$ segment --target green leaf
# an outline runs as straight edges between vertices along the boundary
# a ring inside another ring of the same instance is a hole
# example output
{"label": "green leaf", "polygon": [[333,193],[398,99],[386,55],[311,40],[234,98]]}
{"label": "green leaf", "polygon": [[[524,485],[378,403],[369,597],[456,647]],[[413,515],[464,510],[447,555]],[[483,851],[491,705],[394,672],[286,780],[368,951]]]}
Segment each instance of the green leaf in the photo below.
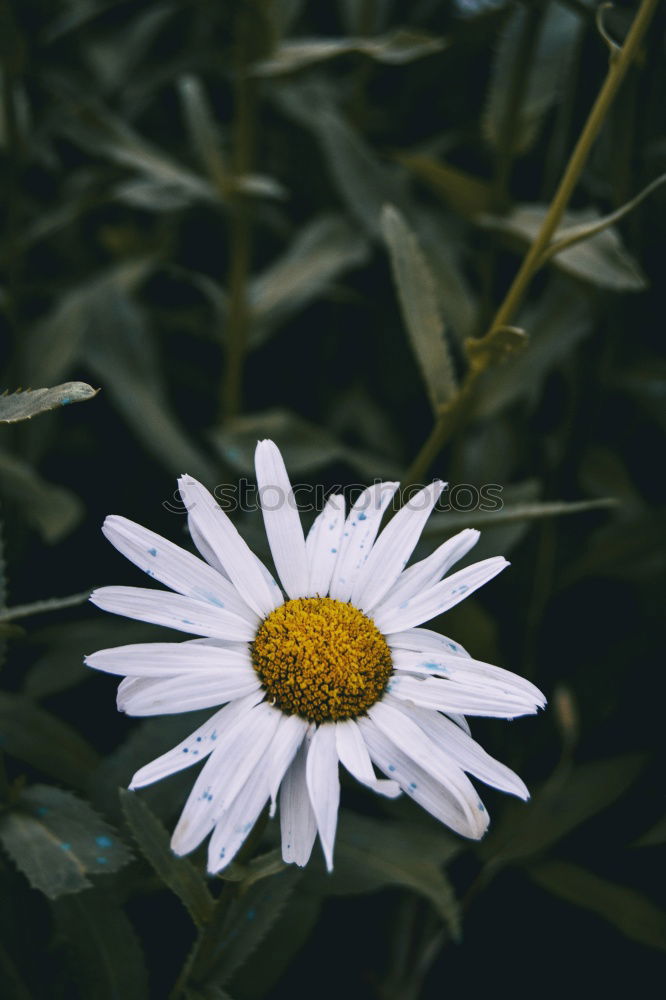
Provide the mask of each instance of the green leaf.
{"label": "green leaf", "polygon": [[193,979],[209,986],[224,986],[234,974],[256,950],[264,938],[282,915],[298,881],[303,873],[293,865],[287,870],[256,882],[246,892],[241,892],[225,911],[219,910],[219,924],[216,919],[203,931],[208,946],[200,952],[206,955],[205,965],[193,968]]}
{"label": "green leaf", "polygon": [[627,937],[644,945],[661,950],[666,950],[666,914],[634,889],[612,883],[584,869],[564,861],[550,861],[527,867],[527,872],[537,885],[574,905],[590,910],[607,920],[621,931]]}
{"label": "green leaf", "polygon": [[443,213],[435,211],[431,207],[426,211],[419,209],[410,217],[428,260],[433,275],[440,312],[448,328],[453,331],[461,344],[472,335],[476,322],[477,305],[471,288],[463,270],[461,242],[455,228]]}
{"label": "green leaf", "polygon": [[607,215],[588,222],[581,223],[564,230],[560,229],[556,241],[551,243],[542,257],[542,262],[550,259],[567,248],[588,240],[593,236],[605,230],[626,216],[654,191],[666,181],[666,173],[662,175],[644,188],[639,194],[615,211]]}
{"label": "green leaf", "polygon": [[643,766],[645,760],[637,755],[626,755],[575,767],[565,774],[557,774],[551,781],[546,783],[527,805],[508,803],[502,821],[484,843],[481,854],[497,865],[524,859],[544,851],[578,826],[609,806],[632,785]]}
{"label": "green leaf", "polygon": [[34,994],[25,983],[16,964],[12,955],[11,955],[0,942],[0,986],[7,991],[5,995],[13,1000],[34,1000]]}
{"label": "green leaf", "polygon": [[444,326],[438,307],[433,278],[428,263],[414,234],[399,211],[391,205],[383,207],[381,220],[382,230],[390,255],[393,276],[397,289],[404,320],[421,373],[427,388],[432,408],[435,413],[455,396],[457,387],[453,364],[446,341]]}
{"label": "green leaf", "polygon": [[38,699],[65,690],[86,679],[99,679],[98,673],[86,667],[83,656],[96,650],[124,644],[156,640],[155,626],[142,623],[95,616],[91,619],[50,625],[31,631],[29,637],[30,645],[44,651],[27,673],[24,686],[24,693],[31,698]]}
{"label": "green leaf", "polygon": [[405,201],[404,183],[389,167],[379,162],[371,148],[351,126],[335,112],[324,106],[310,122],[321,144],[326,164],[348,209],[370,236],[377,238],[381,237],[380,218],[384,204],[391,204],[403,209]]}
{"label": "green leaf", "polygon": [[98,761],[96,753],[85,740],[65,723],[20,695],[0,693],[0,747],[13,756],[39,770],[65,783],[84,790],[88,787],[90,776]]}
{"label": "green leaf", "polygon": [[81,986],[81,996],[89,1000],[149,1000],[148,976],[140,942],[128,918],[120,906],[113,898],[99,890],[89,890],[80,894],[60,898],[53,905],[55,920],[69,955],[73,977]]}
{"label": "green leaf", "polygon": [[395,155],[396,160],[411,173],[426,184],[455,212],[467,218],[473,218],[484,212],[489,211],[493,202],[492,188],[488,182],[425,154],[401,152]]}
{"label": "green leaf", "polygon": [[[611,226],[602,231],[557,253],[549,262],[556,268],[579,279],[600,287],[620,291],[643,291],[648,285],[636,262],[624,247],[619,233]],[[537,204],[522,204],[505,216],[482,216],[479,221],[487,228],[497,230],[528,244],[533,243],[541,229],[548,207]],[[556,244],[574,228],[580,233],[580,227],[593,227],[600,219],[599,213],[593,209],[565,212],[560,226],[550,244]]]}
{"label": "green leaf", "polygon": [[[576,41],[581,29],[579,16],[561,3],[547,3],[535,46],[529,56],[530,64],[525,87],[516,113],[511,122],[513,133],[513,148],[518,152],[525,152],[534,142],[545,114],[559,98],[576,48]],[[507,110],[513,98],[512,88],[516,64],[526,56],[521,52],[526,20],[531,15],[523,6],[515,6],[504,27],[492,68],[488,100],[483,119],[483,129],[487,141],[496,148],[502,144],[507,121]]]}
{"label": "green leaf", "polygon": [[210,920],[214,907],[214,901],[208,890],[205,879],[189,859],[176,856],[171,849],[169,836],[163,825],[135,792],[122,789],[120,793],[123,810],[133,836],[142,853],[165,884],[176,894],[187,909],[197,926],[201,927]]}
{"label": "green leaf", "polygon": [[83,507],[77,496],[66,489],[47,482],[25,461],[12,455],[4,450],[0,450],[0,490],[6,499],[17,505],[22,515],[40,534],[47,543],[55,543],[72,531],[83,515]]}
{"label": "green leaf", "polygon": [[254,467],[254,454],[257,440],[268,437],[277,441],[291,474],[304,474],[337,461],[347,462],[366,479],[374,475],[395,478],[401,472],[390,459],[347,446],[327,431],[283,409],[272,409],[261,413],[244,415],[211,432],[211,439],[219,453],[232,467],[243,473],[251,473]]}
{"label": "green leaf", "polygon": [[423,57],[442,51],[448,44],[446,40],[421,32],[404,29],[397,29],[382,36],[371,38],[303,38],[282,42],[269,58],[261,61],[253,67],[253,74],[260,76],[274,76],[289,73],[343,55],[354,53],[363,54],[381,63],[392,65],[402,65]]}
{"label": "green leaf", "polygon": [[297,886],[288,900],[279,920],[275,921],[256,951],[251,962],[245,962],[233,977],[230,986],[233,994],[248,1000],[268,997],[276,983],[289,967],[314,930],[322,908],[322,897],[302,890],[302,883]]}
{"label": "green leaf", "polygon": [[187,469],[197,478],[212,482],[217,477],[213,465],[189,439],[171,412],[161,374],[157,351],[141,310],[119,283],[110,280],[99,284],[87,303],[88,332],[83,345],[82,357],[96,373],[117,407],[146,449],[176,475]]}
{"label": "green leaf", "polygon": [[108,285],[117,286],[127,293],[134,291],[154,269],[155,261],[149,257],[136,257],[125,261],[121,264],[94,276],[63,294],[49,314],[29,331],[31,348],[28,358],[28,373],[31,381],[47,383],[57,382],[80,362],[83,346],[87,337],[93,330],[97,318],[94,311],[94,303]]}
{"label": "green leaf", "polygon": [[0,840],[16,865],[28,879],[31,885],[52,899],[68,893],[78,892],[90,886],[89,875],[111,874],[127,864],[131,856],[116,832],[87,804],[68,791],[45,785],[35,785],[23,791],[15,805],[0,816]]}
{"label": "green leaf", "polygon": [[228,188],[230,180],[228,168],[222,151],[219,131],[214,120],[209,101],[201,81],[197,76],[188,74],[178,79],[178,90],[192,146],[213,183],[223,191]]}
{"label": "green leaf", "polygon": [[0,396],[0,422],[6,423],[29,419],[38,414],[77,402],[83,401],[94,397],[98,392],[84,382],[70,382],[48,389],[26,390]]}
{"label": "green leaf", "polygon": [[378,820],[345,811],[341,815],[336,841],[335,863],[333,873],[321,876],[315,884],[320,891],[332,895],[352,895],[374,891],[390,886],[409,888],[429,900],[455,937],[460,935],[460,910],[451,885],[441,868],[460,851],[460,844],[443,830],[385,819]]}
{"label": "green leaf", "polygon": [[658,846],[666,843],[666,816],[665,816],[653,826],[635,842],[635,846],[645,847],[646,846]]}
{"label": "green leaf", "polygon": [[0,622],[10,622],[17,619],[64,609],[77,606],[87,601],[92,590],[87,590],[81,593],[60,598],[56,597],[3,609],[0,613]]}
{"label": "green leaf", "polygon": [[363,264],[368,256],[368,245],[361,235],[354,231],[340,215],[326,215],[315,218],[297,233],[286,252],[251,282],[249,296],[252,319],[250,346],[255,347],[264,342],[272,330],[310,302],[324,294],[334,280],[347,270]]}

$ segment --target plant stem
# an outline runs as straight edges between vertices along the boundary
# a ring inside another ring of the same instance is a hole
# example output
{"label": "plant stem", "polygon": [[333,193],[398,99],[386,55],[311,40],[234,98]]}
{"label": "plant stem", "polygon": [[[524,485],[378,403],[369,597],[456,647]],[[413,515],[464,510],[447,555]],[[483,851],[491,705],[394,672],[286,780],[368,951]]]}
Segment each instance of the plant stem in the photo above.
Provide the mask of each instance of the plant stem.
{"label": "plant stem", "polygon": [[[240,412],[242,397],[242,380],[250,316],[247,289],[252,247],[252,236],[249,206],[243,194],[237,191],[231,195],[229,243],[230,270],[229,275],[229,310],[226,334],[227,356],[221,404],[222,419],[228,419]],[[234,91],[235,106],[233,132],[232,166],[236,178],[250,171],[254,153],[256,88],[255,80],[248,75],[246,68],[246,33],[248,29],[245,13],[241,8],[237,23],[235,80]]]}
{"label": "plant stem", "polygon": [[[544,253],[559,224],[614,98],[637,52],[659,0],[643,0],[623,46],[615,59],[611,61],[607,75],[573,151],[538,235],[529,250],[491,324],[486,337],[510,323],[520,304],[534,275],[542,265]],[[466,410],[483,367],[471,366],[457,396],[440,414],[430,434],[407,473],[405,486],[421,480],[439,452],[457,429]]]}

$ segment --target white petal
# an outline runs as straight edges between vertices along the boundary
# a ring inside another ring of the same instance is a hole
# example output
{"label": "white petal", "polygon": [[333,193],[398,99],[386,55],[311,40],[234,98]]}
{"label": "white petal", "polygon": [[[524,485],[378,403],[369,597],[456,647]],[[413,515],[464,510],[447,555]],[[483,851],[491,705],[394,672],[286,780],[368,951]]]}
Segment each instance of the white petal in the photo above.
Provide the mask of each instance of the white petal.
{"label": "white petal", "polygon": [[328,871],[333,869],[333,854],[340,794],[335,729],[335,723],[323,723],[315,730],[307,756],[306,769],[306,777],[307,787]]}
{"label": "white petal", "polygon": [[251,694],[260,689],[260,682],[255,672],[244,665],[226,666],[223,670],[193,672],[173,677],[139,678],[142,682],[141,687],[119,689],[117,704],[118,710],[133,716],[146,716],[179,713],[214,707]]}
{"label": "white petal", "polygon": [[423,733],[419,726],[408,717],[408,713],[396,709],[390,701],[384,700],[375,704],[368,713],[374,724],[404,753],[444,786],[457,801],[470,826],[472,836],[481,837],[487,825],[482,812],[478,807],[479,797],[471,783],[460,767]]}
{"label": "white petal", "polygon": [[349,601],[357,578],[371,552],[384,513],[399,486],[397,482],[377,483],[363,491],[353,505],[345,523],[337,560],[333,573],[329,593],[332,598],[341,601]]}
{"label": "white petal", "polygon": [[314,521],[306,539],[306,547],[309,571],[309,584],[308,593],[312,596],[324,596],[328,594],[332,575],[339,553],[345,518],[345,502],[342,494],[336,494],[329,497],[324,508]]}
{"label": "white petal", "polygon": [[106,518],[102,529],[105,536],[116,548],[149,576],[158,580],[182,595],[206,602],[227,610],[243,618],[256,627],[259,620],[229,581],[221,576],[217,571],[195,556],[151,531],[123,517],[113,515]]}
{"label": "white petal", "polygon": [[288,716],[282,714],[265,763],[266,778],[271,800],[270,817],[275,815],[278,790],[287,769],[291,764],[302,743],[309,728],[309,724],[303,719],[295,715]]}
{"label": "white petal", "polygon": [[193,543],[205,561],[221,575],[226,579],[229,579],[228,575],[220,560],[204,536],[199,529],[192,515],[188,512],[188,530]]}
{"label": "white petal", "polygon": [[173,834],[171,845],[174,852],[181,855],[188,853],[196,847],[212,829],[218,817],[229,808],[263,755],[274,734],[280,713],[262,702],[233,720],[219,737],[216,748],[197,778]]}
{"label": "white petal", "polygon": [[445,716],[448,718],[465,733],[469,736],[471,736],[471,729],[464,715],[457,713],[449,712]]}
{"label": "white petal", "polygon": [[413,627],[401,631],[391,632],[385,635],[386,640],[392,649],[401,649],[412,650],[425,653],[431,651],[438,653],[451,653],[469,658],[470,654],[459,644],[448,637],[429,629]]}
{"label": "white petal", "polygon": [[179,478],[179,488],[184,501],[188,508],[190,518],[211,548],[245,602],[262,618],[283,602],[282,596],[277,587],[271,587],[259,566],[258,560],[231,521],[212,496],[200,483],[188,476]]}
{"label": "white petal", "polygon": [[461,570],[420,594],[404,602],[400,608],[381,609],[373,618],[378,628],[386,633],[396,632],[432,619],[460,602],[503,570],[509,563],[502,557],[492,557]]}
{"label": "white petal", "polygon": [[[358,721],[373,760],[378,767],[397,781],[408,795],[436,818],[463,836],[480,839],[488,824],[488,816],[482,803],[477,797],[475,801],[478,818],[472,823],[448,785],[444,785],[415,762],[375,725],[371,719],[366,717]],[[475,802],[470,800],[473,807]]]}
{"label": "white petal", "polygon": [[275,566],[286,593],[291,599],[308,596],[308,563],[302,526],[294,495],[285,466],[277,446],[271,440],[263,440],[258,443],[255,453],[255,468],[265,528]]}
{"label": "white petal", "polygon": [[339,759],[345,768],[360,782],[378,793],[390,798],[395,798],[400,794],[401,790],[398,784],[391,780],[378,779],[375,774],[367,747],[360,730],[354,720],[349,719],[336,724],[336,742]]}
{"label": "white petal", "polygon": [[306,763],[311,733],[314,727],[310,727],[301,746],[286,773],[280,788],[279,806],[281,829],[282,857],[286,864],[293,863],[301,867],[305,866],[309,860],[316,836],[317,826],[307,789],[306,778]]}
{"label": "white petal", "polygon": [[487,690],[436,677],[416,677],[397,671],[392,675],[386,691],[405,701],[410,701],[417,705],[446,712],[457,712],[469,716],[483,716],[503,718],[512,718],[537,712],[537,707],[531,699],[527,700],[515,694],[505,694],[496,690]]}
{"label": "white petal", "polygon": [[141,768],[134,774],[129,787],[135,789],[146,786],[199,762],[207,757],[216,746],[220,735],[231,725],[235,718],[246,713],[261,699],[263,693],[259,692],[252,696],[229,704],[217,712],[201,726],[175,747]]}
{"label": "white petal", "polygon": [[504,694],[512,697],[535,709],[543,707],[547,701],[539,689],[528,680],[508,670],[480,661],[447,652],[419,652],[401,649],[392,649],[392,657],[394,668],[398,671],[420,675],[445,677],[457,684],[471,690],[475,688],[482,692]]}
{"label": "white petal", "polygon": [[474,529],[465,529],[443,543],[429,556],[404,570],[394,585],[388,592],[376,610],[378,611],[391,607],[399,607],[401,603],[421,593],[435,584],[445,575],[452,566],[471,550],[480,536],[480,532]]}
{"label": "white petal", "polygon": [[86,664],[95,669],[118,675],[164,677],[213,670],[223,671],[228,666],[243,666],[252,669],[249,650],[246,644],[236,644],[231,648],[209,645],[196,640],[179,643],[138,643],[98,651],[85,657]]}
{"label": "white petal", "polygon": [[253,640],[257,630],[245,620],[224,609],[190,598],[164,591],[122,586],[110,586],[96,589],[90,597],[91,602],[103,610],[113,613],[179,630],[183,632],[236,641]]}
{"label": "white petal", "polygon": [[454,722],[437,712],[419,708],[412,705],[405,709],[395,700],[390,703],[404,712],[421,728],[426,735],[442,749],[465,771],[491,786],[525,800],[529,798],[529,791],[520,777],[509,768],[489,755],[478,743],[463,732]]}
{"label": "white petal", "polygon": [[208,848],[208,872],[213,874],[225,868],[233,859],[249,834],[261,813],[268,798],[268,792],[265,770],[261,761],[249,776],[245,784],[229,808],[223,812],[217,820]]}
{"label": "white petal", "polygon": [[410,557],[417,543],[423,528],[445,485],[440,481],[436,481],[423,489],[408,501],[386,526],[375,543],[365,565],[361,571],[352,590],[351,601],[354,605],[367,613],[372,611],[395,583]]}

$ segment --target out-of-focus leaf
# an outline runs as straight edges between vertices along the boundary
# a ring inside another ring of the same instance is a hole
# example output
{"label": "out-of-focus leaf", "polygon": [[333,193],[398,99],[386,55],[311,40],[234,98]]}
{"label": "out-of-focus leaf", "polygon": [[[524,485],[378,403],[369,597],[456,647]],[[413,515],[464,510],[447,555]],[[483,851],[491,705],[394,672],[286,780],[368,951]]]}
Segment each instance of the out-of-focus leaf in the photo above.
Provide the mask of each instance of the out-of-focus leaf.
{"label": "out-of-focus leaf", "polygon": [[304,227],[295,237],[287,251],[251,282],[249,294],[252,319],[251,346],[256,346],[264,341],[272,329],[314,299],[322,295],[332,282],[345,271],[363,263],[368,257],[368,245],[361,235],[354,231],[343,218],[335,215],[326,215],[315,219]]}
{"label": "out-of-focus leaf", "polygon": [[0,987],[7,991],[5,995],[12,998],[12,1000],[34,1000],[34,994],[26,984],[21,975],[12,955],[5,948],[0,942]]}
{"label": "out-of-focus leaf", "polygon": [[508,804],[503,818],[496,830],[484,843],[482,853],[496,865],[522,860],[542,852],[581,824],[609,806],[631,786],[644,764],[644,759],[637,755],[626,755],[575,767],[567,773],[558,775],[543,786],[530,803],[517,807],[515,803]]}
{"label": "out-of-focus leaf", "polygon": [[429,395],[432,409],[436,413],[454,397],[457,387],[453,364],[445,337],[444,325],[438,308],[433,279],[428,263],[413,232],[395,206],[386,205],[382,212],[382,230],[390,255],[393,276],[397,289],[406,328]]}
{"label": "out-of-focus leaf", "polygon": [[83,401],[94,397],[98,393],[91,386],[81,382],[70,382],[51,388],[20,391],[0,396],[0,422],[13,422],[29,419],[38,414],[77,402]]}
{"label": "out-of-focus leaf", "polygon": [[349,210],[371,237],[381,238],[380,217],[384,204],[391,204],[403,210],[405,205],[404,183],[388,166],[381,163],[368,145],[350,125],[331,109],[323,107],[317,117],[313,116],[310,122],[321,144],[327,166]]}
{"label": "out-of-focus leaf", "polygon": [[197,982],[203,982],[208,986],[225,986],[233,975],[255,951],[282,914],[302,874],[296,866],[291,867],[269,878],[255,882],[246,892],[242,892],[224,912],[219,910],[220,922],[214,919],[204,932],[208,941],[206,968],[195,970]]}
{"label": "out-of-focus leaf", "polygon": [[65,783],[84,790],[88,787],[90,776],[98,762],[97,754],[84,739],[66,724],[20,695],[0,693],[0,747],[11,755],[39,770]]}
{"label": "out-of-focus leaf", "polygon": [[653,510],[646,509],[632,514],[629,518],[616,517],[611,522],[600,527],[589,539],[585,550],[575,562],[567,568],[563,583],[570,585],[573,581],[592,574],[641,581],[659,578],[663,572],[663,552],[666,545],[666,532],[663,509]]}
{"label": "out-of-focus leaf", "polygon": [[113,873],[129,862],[131,855],[115,831],[86,803],[68,791],[45,785],[35,785],[24,790],[13,808],[0,816],[0,840],[18,868],[25,874],[31,885],[52,899],[68,893],[78,892],[92,885],[87,876]]}
{"label": "out-of-focus leaf", "polygon": [[321,896],[306,892],[302,884],[297,885],[287,902],[280,919],[275,921],[256,951],[252,962],[246,962],[233,977],[230,984],[232,994],[251,1000],[268,997],[280,977],[290,965],[313,931],[322,907]]}
{"label": "out-of-focus leaf", "polygon": [[217,197],[215,190],[209,181],[176,161],[169,155],[134,131],[127,123],[101,106],[89,106],[63,127],[69,138],[93,155],[100,156],[135,170],[141,175],[157,183],[181,192],[190,201],[215,201]]}
{"label": "out-of-focus leaf", "polygon": [[276,441],[292,474],[307,473],[335,461],[346,461],[367,478],[376,475],[395,477],[400,471],[390,459],[346,446],[323,428],[312,424],[286,410],[272,409],[261,413],[244,415],[224,426],[211,432],[211,439],[222,457],[233,467],[243,473],[252,472],[254,465],[254,454],[257,440],[268,437]]}
{"label": "out-of-focus leaf", "polygon": [[189,859],[176,856],[171,849],[169,835],[160,821],[136,793],[131,791],[121,790],[121,799],[123,810],[133,836],[142,853],[164,883],[177,895],[189,912],[196,924],[200,927],[207,923],[212,915],[214,904],[203,877]]}
{"label": "out-of-focus leaf", "polygon": [[394,65],[402,65],[417,59],[442,51],[448,44],[446,40],[421,32],[403,29],[397,29],[382,36],[371,38],[302,38],[283,42],[272,55],[254,66],[253,71],[258,76],[274,76],[292,72],[328,60],[337,56],[353,53],[363,54],[379,62]]}
{"label": "out-of-focus leaf", "polygon": [[[601,287],[619,291],[643,291],[647,283],[636,262],[624,247],[619,234],[612,226],[585,240],[561,251],[549,261],[555,267],[575,277]],[[480,218],[481,224],[530,244],[535,240],[540,230],[547,211],[547,206],[536,204],[522,204],[504,217],[485,215]],[[592,209],[565,212],[560,228],[553,237],[554,244],[572,228],[591,224],[600,218],[598,213]]]}
{"label": "out-of-focus leaf", "polygon": [[148,977],[141,945],[132,925],[121,907],[110,895],[96,889],[58,899],[53,905],[56,924],[69,955],[73,978],[81,985],[81,995],[94,1000],[146,1000],[149,996]]}
{"label": "out-of-focus leaf", "polygon": [[[527,150],[536,139],[543,116],[558,99],[576,48],[575,42],[581,27],[578,15],[560,3],[547,3],[536,43],[530,55],[531,62],[525,88],[520,98],[520,103],[511,125],[513,130],[513,147],[518,153]],[[501,146],[507,122],[507,109],[512,99],[512,86],[517,62],[524,57],[521,49],[526,20],[531,15],[525,7],[516,6],[506,23],[500,39],[492,70],[487,104],[483,120],[485,138],[494,147]]]}
{"label": "out-of-focus leaf", "polygon": [[83,512],[82,504],[74,494],[64,488],[47,482],[26,462],[0,449],[0,490],[7,499],[18,505],[24,518],[39,531],[43,539],[50,544],[56,542],[69,533],[81,519]]}
{"label": "out-of-focus leaf", "polygon": [[28,374],[32,381],[50,383],[59,381],[80,359],[81,349],[96,319],[93,304],[108,283],[117,287],[128,293],[136,289],[155,267],[155,261],[147,257],[138,257],[125,261],[120,265],[90,279],[65,294],[50,313],[30,331],[31,350],[28,358],[29,366]]}
{"label": "out-of-focus leaf", "polygon": [[394,156],[406,169],[428,185],[435,193],[439,195],[450,208],[466,217],[472,218],[491,209],[493,197],[490,184],[462,170],[424,154],[412,153],[399,153]]}
{"label": "out-of-focus leaf", "polygon": [[524,352],[511,359],[510,363],[482,375],[472,405],[472,413],[480,419],[494,417],[506,407],[519,400],[536,401],[540,396],[543,379],[571,352],[581,339],[593,331],[594,317],[591,302],[579,293],[570,280],[559,277],[552,281],[537,303],[527,308],[519,317],[519,322],[529,336],[529,344]]}
{"label": "out-of-focus leaf", "polygon": [[86,666],[83,659],[86,654],[116,645],[146,641],[155,641],[158,634],[154,625],[115,619],[110,616],[100,616],[89,620],[50,625],[30,632],[29,639],[30,645],[46,649],[26,674],[24,693],[31,698],[42,698],[67,689],[87,678],[99,678],[99,674]]}
{"label": "out-of-focus leaf", "polygon": [[612,883],[589,871],[567,862],[554,860],[530,866],[526,870],[537,885],[577,906],[590,910],[607,920],[629,938],[649,947],[666,950],[666,914],[634,889]]}
{"label": "out-of-focus leaf", "polygon": [[452,888],[441,868],[460,851],[460,844],[444,831],[384,819],[378,820],[345,811],[341,815],[336,841],[334,871],[330,874],[322,875],[315,883],[322,892],[334,895],[352,895],[374,891],[389,886],[398,886],[411,889],[428,899],[447,925],[455,938],[460,934],[460,910]]}
{"label": "out-of-focus leaf", "polygon": [[104,92],[117,90],[119,82],[130,79],[144,61],[151,48],[156,44],[156,35],[171,15],[178,9],[178,4],[171,2],[154,2],[144,11],[138,12],[132,21],[130,30],[124,25],[115,32],[108,31],[97,38],[96,43],[83,48],[88,61],[93,66],[101,87]]}
{"label": "out-of-focus leaf", "polygon": [[645,847],[658,846],[666,843],[666,816],[665,816],[647,831],[635,842],[635,846]]}
{"label": "out-of-focus leaf", "polygon": [[0,622],[9,621],[71,607],[77,606],[85,602],[92,591],[88,590],[82,593],[61,598],[52,598],[0,610]]}
{"label": "out-of-focus leaf", "polygon": [[228,170],[222,151],[219,132],[214,121],[208,98],[200,79],[196,76],[187,74],[178,80],[178,89],[192,145],[212,181],[224,190],[229,181]]}
{"label": "out-of-focus leaf", "polygon": [[83,346],[83,358],[96,373],[116,405],[145,447],[172,472],[178,474],[188,468],[193,476],[211,482],[215,477],[215,471],[211,463],[189,440],[170,410],[160,373],[159,359],[141,310],[119,285],[108,282],[99,287],[96,295],[88,301],[88,333]]}

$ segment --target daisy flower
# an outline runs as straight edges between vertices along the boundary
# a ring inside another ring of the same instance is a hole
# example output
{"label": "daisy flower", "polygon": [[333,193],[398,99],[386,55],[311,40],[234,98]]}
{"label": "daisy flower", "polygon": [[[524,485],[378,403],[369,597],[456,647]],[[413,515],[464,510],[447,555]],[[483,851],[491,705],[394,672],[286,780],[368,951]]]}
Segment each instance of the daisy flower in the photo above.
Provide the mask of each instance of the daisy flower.
{"label": "daisy flower", "polygon": [[120,586],[98,588],[90,598],[100,609],[198,636],[182,642],[142,643],[99,651],[85,658],[90,667],[124,677],[118,688],[118,709],[136,717],[211,709],[211,717],[178,746],[138,770],[129,787],[138,789],[205,760],[173,833],[171,845],[178,856],[193,851],[209,834],[208,869],[213,874],[229,864],[270,799],[270,815],[279,807],[283,859],[304,866],[318,834],[329,871],[332,867],[340,795],[339,763],[362,784],[388,798],[404,793],[459,835],[478,840],[488,827],[488,815],[468,775],[523,799],[529,794],[522,780],[473,741],[465,716],[514,717],[534,712],[546,702],[538,688],[516,674],[472,658],[457,642],[420,626],[463,600],[508,565],[503,557],[490,558],[444,576],[477,542],[478,531],[463,530],[422,560],[405,568],[445,484],[436,480],[416,494],[379,532],[380,522],[399,484],[378,483],[363,491],[346,515],[343,495],[332,495],[305,537],[284,462],[276,445],[267,439],[256,446],[255,465],[265,528],[280,584],[253,552],[211,494],[189,475],[178,480],[191,535],[201,559],[122,516],[109,516],[103,533],[120,552],[170,591]]}

